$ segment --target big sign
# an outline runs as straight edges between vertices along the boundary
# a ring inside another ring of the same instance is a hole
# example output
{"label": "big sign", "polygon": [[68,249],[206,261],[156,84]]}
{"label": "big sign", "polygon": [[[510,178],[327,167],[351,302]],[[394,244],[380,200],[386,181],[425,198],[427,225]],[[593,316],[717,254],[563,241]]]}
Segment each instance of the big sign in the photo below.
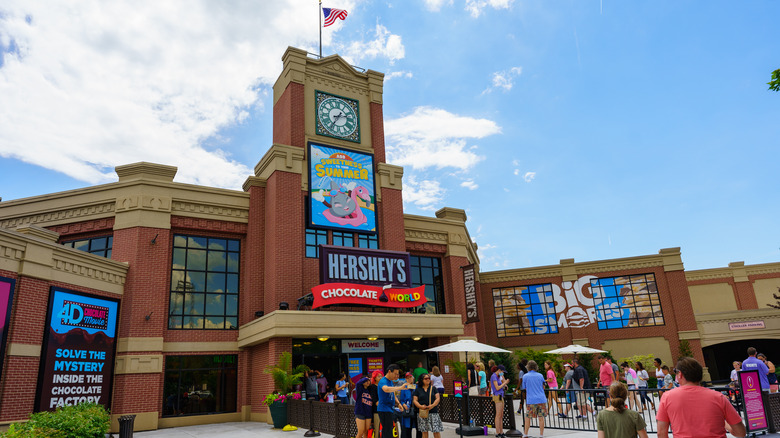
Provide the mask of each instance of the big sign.
{"label": "big sign", "polygon": [[36,406],[37,411],[52,411],[59,407],[75,405],[84,402],[92,402],[110,408],[111,388],[115,356],[115,344],[119,305],[119,300],[83,294],[52,287],[50,297],[46,333],[43,347]]}

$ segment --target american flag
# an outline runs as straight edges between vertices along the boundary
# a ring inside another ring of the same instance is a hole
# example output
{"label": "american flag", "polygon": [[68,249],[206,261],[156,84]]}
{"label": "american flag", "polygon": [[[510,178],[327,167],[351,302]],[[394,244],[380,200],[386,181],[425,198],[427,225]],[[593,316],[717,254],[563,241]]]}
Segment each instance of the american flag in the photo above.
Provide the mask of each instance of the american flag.
{"label": "american flag", "polygon": [[348,14],[346,10],[337,9],[333,8],[323,8],[324,17],[325,19],[323,28],[329,26],[335,23],[336,19],[346,20]]}

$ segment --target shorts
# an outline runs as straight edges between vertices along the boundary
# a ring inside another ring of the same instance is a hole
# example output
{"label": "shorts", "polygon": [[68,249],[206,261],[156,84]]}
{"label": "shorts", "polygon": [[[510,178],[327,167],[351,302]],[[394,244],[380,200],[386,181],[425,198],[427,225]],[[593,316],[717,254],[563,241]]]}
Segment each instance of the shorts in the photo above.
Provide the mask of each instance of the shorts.
{"label": "shorts", "polygon": [[483,387],[485,388],[479,388],[479,396],[485,396],[487,393],[487,387]]}
{"label": "shorts", "polygon": [[368,420],[373,419],[360,414],[355,414],[356,419],[359,420]]}
{"label": "shorts", "polygon": [[588,396],[587,392],[583,391],[578,391],[576,392],[577,398],[576,396],[578,406],[584,406],[588,405]]}
{"label": "shorts", "polygon": [[436,433],[443,432],[443,426],[442,422],[438,413],[429,412],[428,417],[424,418],[417,416],[417,430],[420,432],[432,432]]}
{"label": "shorts", "polygon": [[547,406],[545,402],[541,404],[527,404],[526,408],[526,412],[525,414],[526,418],[547,417]]}
{"label": "shorts", "polygon": [[574,391],[566,391],[566,402],[570,404],[573,403],[575,403],[576,397],[576,392]]}

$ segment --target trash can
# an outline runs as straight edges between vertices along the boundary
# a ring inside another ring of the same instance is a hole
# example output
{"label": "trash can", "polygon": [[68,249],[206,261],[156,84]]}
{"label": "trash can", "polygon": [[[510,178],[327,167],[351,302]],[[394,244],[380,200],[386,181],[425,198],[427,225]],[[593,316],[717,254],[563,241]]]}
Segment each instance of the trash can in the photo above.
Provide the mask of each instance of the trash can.
{"label": "trash can", "polygon": [[125,415],[118,418],[119,426],[119,438],[133,438],[134,420],[137,415]]}

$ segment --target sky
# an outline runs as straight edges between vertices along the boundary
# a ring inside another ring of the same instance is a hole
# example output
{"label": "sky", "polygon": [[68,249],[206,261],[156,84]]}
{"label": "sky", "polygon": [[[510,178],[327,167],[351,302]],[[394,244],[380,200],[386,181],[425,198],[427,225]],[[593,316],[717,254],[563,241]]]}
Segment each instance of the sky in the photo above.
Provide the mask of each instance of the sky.
{"label": "sky", "polygon": [[[780,262],[780,94],[767,90],[772,71],[780,67],[780,44],[776,43],[780,1],[759,1],[449,0],[397,1],[326,0],[322,6],[348,10],[348,18],[322,30],[323,55],[339,54],[352,65],[385,73],[383,106],[388,163],[404,166],[404,212],[430,217],[442,206],[465,209],[470,236],[478,245],[482,271],[553,265],[566,258],[585,261],[655,254],[662,248],[680,247],[686,270],[724,267],[735,260],[751,264]],[[312,0],[214,2],[209,0],[37,2],[6,0],[0,4],[0,195],[5,201],[117,181],[114,166],[142,161],[178,166],[176,181],[238,190],[272,143],[272,86],[282,69],[281,57],[288,46],[319,52],[318,4]]]}

